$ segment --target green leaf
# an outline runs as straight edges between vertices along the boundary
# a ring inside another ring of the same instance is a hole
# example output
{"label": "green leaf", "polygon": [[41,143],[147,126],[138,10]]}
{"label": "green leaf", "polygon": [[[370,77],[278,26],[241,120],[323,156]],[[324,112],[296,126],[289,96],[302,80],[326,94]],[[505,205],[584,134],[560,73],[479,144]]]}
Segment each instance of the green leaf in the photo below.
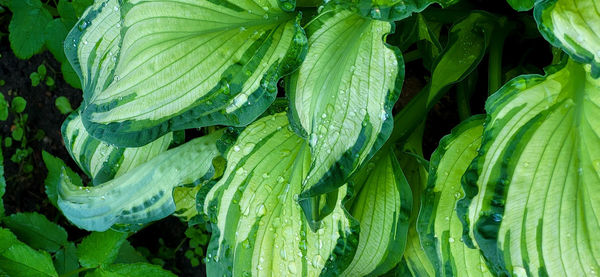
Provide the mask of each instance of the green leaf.
{"label": "green leaf", "polygon": [[138,148],[120,148],[101,141],[89,135],[83,124],[78,112],[74,112],[65,121],[62,126],[61,132],[67,149],[71,156],[83,171],[93,179],[93,184],[98,185],[111,180],[148,161],[159,154],[167,150],[172,140],[172,133],[167,134],[153,142]]}
{"label": "green leaf", "polygon": [[45,78],[47,74],[47,69],[45,65],[44,64],[40,64],[37,68],[37,72],[39,73],[41,79],[45,79]]}
{"label": "green leaf", "polygon": [[488,13],[479,11],[475,11],[470,13],[467,17],[457,23],[451,28],[449,36],[449,42],[434,64],[432,75],[430,83],[405,106],[395,117],[403,119],[397,127],[393,136],[390,140],[400,142],[405,141],[424,120],[431,109],[448,91],[451,86],[465,79],[478,66],[485,54],[489,42],[490,36],[496,26],[497,17]]}
{"label": "green leaf", "polygon": [[61,64],[61,71],[63,75],[63,79],[70,85],[75,88],[80,89],[82,88],[80,80],[77,74],[74,70],[70,63],[66,62],[65,62]]}
{"label": "green leaf", "polygon": [[41,251],[37,251],[16,239],[15,235],[11,233],[8,229],[0,228],[0,273],[4,273],[8,276],[21,277],[38,276],[42,277],[47,276],[59,277],[53,266],[52,261],[48,253]]}
{"label": "green leaf", "polygon": [[354,179],[357,192],[350,209],[350,214],[360,222],[360,232],[358,248],[352,262],[343,274],[347,276],[379,276],[395,267],[402,258],[407,240],[407,234],[412,206],[412,192],[393,151],[385,151],[373,158],[357,175]]}
{"label": "green leaf", "polygon": [[229,149],[227,156],[228,165],[223,177],[210,191],[207,195],[204,208],[212,223],[212,236],[207,253],[207,276],[214,276],[273,276],[291,275],[298,276],[339,275],[351,260],[357,245],[358,223],[349,216],[341,204],[347,193],[347,185],[334,192],[337,196],[334,211],[324,219],[319,229],[315,232],[311,231],[300,207],[296,200],[302,189],[302,180],[308,172],[310,161],[310,151],[307,143],[289,129],[288,119],[284,112],[264,117],[247,127],[240,135],[235,145]]}
{"label": "green leaf", "polygon": [[[45,186],[45,191],[51,203],[57,208],[58,192],[58,188],[61,178],[61,174],[67,174],[69,179],[76,184],[82,185],[82,182],[79,176],[69,168],[66,165],[61,159],[53,156],[45,151],[42,151],[42,157],[48,172],[47,176],[44,182]],[[62,172],[64,167],[64,173]]]}
{"label": "green leaf", "polygon": [[176,206],[176,210],[174,215],[185,221],[190,221],[191,219],[199,214],[196,207],[196,197],[198,193],[203,186],[200,184],[193,187],[178,187],[174,189],[173,194],[174,201]]}
{"label": "green leaf", "polygon": [[106,267],[96,270],[92,273],[85,276],[87,277],[146,277],[150,276],[155,277],[176,277],[176,275],[164,269],[159,266],[146,263],[137,263],[133,264],[118,264],[110,265]]}
{"label": "green leaf", "polygon": [[40,0],[13,0],[10,3],[10,8],[13,13],[13,16],[9,25],[9,38],[11,47],[18,58],[27,59],[41,51],[45,41],[44,31],[47,25],[52,19],[50,13],[43,7]]}
{"label": "green leaf", "polygon": [[[411,16],[414,13],[419,13],[424,10],[430,5],[435,3],[439,4],[443,7],[449,6],[459,1],[460,0],[380,0],[352,0],[351,2],[358,7],[358,13],[363,16],[378,20],[383,20],[392,22],[401,20]],[[345,3],[349,1],[337,1],[341,3]]]}
{"label": "green leaf", "polygon": [[129,242],[130,241],[124,241],[114,262],[117,263],[128,263],[126,264],[132,263],[147,262],[146,258],[139,253]]}
{"label": "green leaf", "polygon": [[88,7],[92,5],[94,1],[92,0],[73,0],[72,5],[75,12],[76,19],[81,17],[84,13],[84,12]]}
{"label": "green leaf", "polygon": [[419,232],[422,244],[436,271],[436,276],[493,276],[486,267],[484,257],[480,254],[479,249],[472,249],[463,243],[462,237],[463,233],[463,226],[456,212],[456,202],[465,195],[461,185],[461,179],[471,162],[475,157],[480,146],[483,130],[483,116],[475,116],[463,122],[452,130],[451,134],[442,139],[437,149],[432,155],[429,173],[429,179],[423,195],[417,228]]}
{"label": "green leaf", "polygon": [[592,65],[591,74],[593,78],[600,78],[600,7],[596,1],[592,0],[540,0],[535,4],[534,15],[540,31],[546,40],[556,47],[560,48],[566,52],[571,58],[579,62]]}
{"label": "green leaf", "polygon": [[0,218],[3,218],[5,210],[4,206],[3,197],[5,193],[6,185],[5,177],[4,176],[4,160],[2,152],[2,148],[0,145]]}
{"label": "green leaf", "polygon": [[507,1],[513,9],[517,10],[518,11],[527,11],[531,10],[534,6],[536,0],[507,0]]}
{"label": "green leaf", "polygon": [[62,62],[66,62],[66,57],[64,51],[63,43],[66,37],[67,33],[67,28],[61,19],[57,18],[47,24],[44,32],[45,42],[48,49],[54,55],[55,59],[62,63]]}
{"label": "green leaf", "polygon": [[266,110],[276,97],[278,80],[298,67],[305,53],[306,38],[299,24],[300,16],[283,11],[278,0],[263,1],[260,5],[250,0],[200,0],[191,2],[173,1],[127,1],[120,5],[118,0],[98,1],[88,10],[69,34],[65,44],[66,55],[82,80],[86,105],[82,113],[84,124],[92,136],[119,146],[141,146],[171,131],[195,127],[218,125],[244,126],[251,122]]}
{"label": "green leaf", "polygon": [[73,111],[70,102],[67,98],[63,96],[59,96],[55,101],[55,105],[58,110],[59,110],[62,115],[67,114]]}
{"label": "green leaf", "polygon": [[79,268],[79,264],[77,255],[77,251],[75,246],[72,242],[68,242],[65,246],[56,253],[53,260],[54,266],[56,269],[57,273],[62,275],[73,271]]}
{"label": "green leaf", "polygon": [[19,141],[21,141],[23,137],[24,133],[23,127],[17,126],[12,132],[11,134],[14,140]]}
{"label": "green leaf", "polygon": [[341,10],[331,9],[321,14],[306,27],[309,38],[309,50],[305,61],[297,72],[290,77],[288,90],[293,124],[298,133],[306,138],[309,143],[311,154],[310,172],[303,182],[304,191],[300,196],[300,200],[314,230],[317,223],[327,212],[317,211],[316,196],[332,191],[345,183],[348,177],[352,174],[379,149],[389,136],[393,125],[391,110],[399,95],[404,75],[404,64],[399,51],[385,44],[385,36],[392,31],[392,24],[385,22],[366,19],[349,10]]}
{"label": "green leaf", "polygon": [[32,72],[29,77],[30,77],[31,83],[31,84],[33,87],[37,87],[40,83],[41,79],[39,73],[37,72]]}
{"label": "green leaf", "polygon": [[58,251],[61,247],[67,243],[67,233],[63,228],[50,221],[43,215],[36,213],[17,213],[3,219],[5,226],[9,228],[19,239],[35,249],[42,249],[52,253]]}
{"label": "green leaf", "polygon": [[83,240],[77,247],[77,256],[79,257],[79,261],[82,266],[91,268],[112,263],[117,257],[119,250],[127,237],[127,233],[123,233],[110,230],[103,232],[94,232],[87,236]]}
{"label": "green leaf", "polygon": [[7,120],[9,113],[9,105],[5,98],[3,93],[0,92],[0,121],[4,121]]}
{"label": "green leaf", "polygon": [[458,205],[459,216],[466,222],[466,241],[474,240],[490,263],[495,274],[502,274],[554,276],[591,276],[600,271],[600,247],[596,242],[600,240],[600,225],[600,149],[600,125],[598,120],[600,101],[600,79],[592,78],[590,66],[568,61],[566,65],[550,68],[546,76],[526,75],[512,80],[487,100],[486,106],[487,116],[481,149],[465,175],[463,185],[467,196]]}
{"label": "green leaf", "polygon": [[18,96],[14,98],[13,97],[11,104],[11,106],[14,112],[17,113],[21,113],[25,110],[27,102],[23,97]]}
{"label": "green leaf", "polygon": [[58,2],[57,9],[61,19],[66,28],[67,29],[68,29],[72,28],[75,24],[78,18],[76,14],[74,6],[76,2],[79,2],[76,0],[73,2],[69,2],[69,0],[59,0]]}
{"label": "green leaf", "polygon": [[211,134],[188,142],[178,147],[161,153],[144,163],[109,181],[93,187],[83,187],[73,183],[67,174],[62,174],[59,186],[58,205],[68,219],[79,227],[87,230],[100,231],[106,230],[114,224],[141,224],[163,218],[175,212],[175,205],[172,192],[175,187],[193,183],[198,180],[206,180],[212,177],[214,170],[212,166],[212,161],[219,153],[216,146],[216,142],[223,132],[216,132]]}

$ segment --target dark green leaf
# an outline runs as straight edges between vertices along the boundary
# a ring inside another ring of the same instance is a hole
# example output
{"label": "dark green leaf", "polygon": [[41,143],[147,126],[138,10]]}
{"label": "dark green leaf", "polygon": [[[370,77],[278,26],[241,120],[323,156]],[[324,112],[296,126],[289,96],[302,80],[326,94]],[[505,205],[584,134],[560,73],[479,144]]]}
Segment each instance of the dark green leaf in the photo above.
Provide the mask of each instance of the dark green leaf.
{"label": "dark green leaf", "polygon": [[12,134],[11,134],[14,140],[19,141],[23,138],[24,131],[22,127],[18,126],[12,131]]}
{"label": "dark green leaf", "polygon": [[82,185],[82,182],[79,176],[68,167],[65,164],[61,159],[53,156],[45,151],[42,151],[42,156],[47,169],[48,169],[48,174],[44,182],[45,186],[45,190],[48,197],[51,203],[55,206],[57,206],[58,192],[58,186],[61,175],[62,169],[64,169],[66,173],[73,182],[79,185]]}
{"label": "dark green leaf", "polygon": [[38,72],[32,72],[30,75],[31,85],[34,87],[38,86],[40,82],[40,76]]}
{"label": "dark green leaf", "polygon": [[32,276],[39,277],[51,276],[56,277],[58,276],[52,264],[52,261],[48,253],[41,251],[37,251],[16,239],[15,235],[11,233],[8,229],[0,228],[0,273],[8,274],[8,276],[17,277],[28,277]]}
{"label": "dark green leaf", "polygon": [[103,232],[94,232],[84,239],[77,247],[77,255],[82,266],[87,267],[97,267],[101,265],[106,265],[112,263],[117,257],[119,250],[126,239],[127,234],[110,230]]}
{"label": "dark green leaf", "polygon": [[53,262],[58,274],[64,274],[70,272],[79,268],[79,264],[78,262],[76,248],[73,243],[70,242],[67,244],[55,254]]}
{"label": "dark green leaf", "polygon": [[47,25],[44,33],[45,41],[47,47],[50,52],[54,55],[55,59],[62,63],[66,61],[66,57],[64,52],[63,43],[65,39],[68,32],[67,28],[63,22],[58,18],[56,18]]}
{"label": "dark green leaf", "polygon": [[69,62],[66,62],[61,64],[61,71],[63,75],[63,79],[70,85],[75,88],[80,89],[81,89],[81,82],[79,78],[73,68]]}
{"label": "dark green leaf", "polygon": [[115,263],[121,263],[125,264],[143,262],[147,262],[146,258],[135,249],[129,242],[130,241],[124,241],[115,260]]}
{"label": "dark green leaf", "polygon": [[9,106],[8,103],[5,98],[3,93],[0,93],[0,121],[5,121],[8,117],[8,110]]}
{"label": "dark green leaf", "polygon": [[51,14],[43,7],[40,0],[12,0],[10,8],[13,13],[13,16],[9,26],[9,38],[11,47],[18,58],[27,59],[39,52],[42,48],[45,42],[44,35],[45,26],[52,20]]}
{"label": "dark green leaf", "polygon": [[66,27],[67,29],[71,29],[75,24],[78,18],[75,11],[74,4],[72,3],[67,0],[59,0],[57,7],[58,12],[60,16],[60,18]]}
{"label": "dark green leaf", "polygon": [[106,267],[99,269],[90,274],[87,274],[86,277],[151,277],[173,277],[177,276],[168,271],[163,269],[159,266],[146,263],[136,263],[134,264],[118,264],[110,265]]}
{"label": "dark green leaf", "polygon": [[93,3],[93,0],[73,0],[72,5],[75,12],[76,18],[80,18],[83,14],[86,9]]}
{"label": "dark green leaf", "polygon": [[19,239],[35,249],[42,249],[51,252],[55,252],[67,243],[67,233],[63,228],[54,223],[49,221],[45,216],[37,213],[18,213],[4,219],[5,224]]}

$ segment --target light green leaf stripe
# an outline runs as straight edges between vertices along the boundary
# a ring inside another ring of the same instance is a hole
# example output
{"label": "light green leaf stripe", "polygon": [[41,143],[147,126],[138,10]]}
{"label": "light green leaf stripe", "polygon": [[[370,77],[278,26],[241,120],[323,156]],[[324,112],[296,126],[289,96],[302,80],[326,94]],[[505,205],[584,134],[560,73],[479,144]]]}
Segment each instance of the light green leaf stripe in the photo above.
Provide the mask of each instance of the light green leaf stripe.
{"label": "light green leaf stripe", "polygon": [[487,268],[484,258],[477,249],[472,249],[463,243],[463,226],[456,213],[456,202],[465,195],[461,185],[461,179],[470,164],[475,157],[480,146],[483,130],[484,116],[475,116],[465,121],[453,129],[451,134],[442,139],[439,146],[433,154],[431,160],[428,184],[423,195],[417,228],[419,232],[422,244],[436,271],[436,276],[494,276]]}
{"label": "light green leaf stripe", "polygon": [[600,77],[600,2],[593,0],[542,0],[535,4],[534,15],[541,33],[551,44],[562,49],[570,55],[576,61],[592,65],[591,74],[594,78]]}
{"label": "light green leaf stripe", "polygon": [[310,164],[310,152],[306,142],[289,128],[287,117],[284,112],[265,117],[248,126],[240,135],[236,144],[230,148],[227,157],[228,165],[223,177],[208,193],[205,204],[205,210],[213,224],[211,241],[207,253],[207,276],[337,276],[350,263],[357,245],[358,223],[349,216],[342,205],[342,200],[347,194],[347,187],[343,186],[337,192],[337,200],[334,211],[322,221],[321,228],[315,232],[311,231],[300,207],[296,200],[302,189],[302,180],[308,172]]}
{"label": "light green leaf stripe", "polygon": [[103,142],[89,135],[84,127],[78,112],[73,112],[65,121],[62,126],[62,132],[65,145],[71,156],[82,170],[93,179],[93,184],[98,185],[111,180],[122,175],[126,172],[150,160],[157,155],[167,150],[171,142],[173,137],[171,132],[144,146],[136,148],[121,148]]}
{"label": "light green leaf stripe", "polygon": [[[421,197],[427,184],[428,176],[427,168],[420,164],[414,154],[409,154],[404,152],[398,154],[398,158],[401,168],[404,173],[411,188],[413,199],[412,213],[410,219],[410,225],[407,236],[406,248],[403,256],[403,260],[395,271],[395,276],[400,276],[404,277],[409,276],[420,277],[435,276],[435,270],[431,262],[428,258],[421,244],[416,226],[421,204]],[[410,138],[405,151],[409,151],[422,157],[422,153],[420,143],[423,136],[414,136],[419,132],[415,132]],[[418,143],[418,147],[414,147],[413,143]],[[411,144],[410,139],[413,139]]]}
{"label": "light green leaf stripe", "polygon": [[175,204],[173,198],[173,188],[179,186],[193,183],[200,179],[209,179],[214,172],[212,161],[219,153],[216,147],[216,142],[222,132],[216,132],[211,134],[188,142],[178,147],[162,153],[143,164],[110,181],[94,187],[84,187],[79,184],[74,184],[66,174],[62,175],[59,186],[59,194],[58,205],[68,219],[79,227],[87,230],[100,231],[106,230],[115,224],[140,224],[163,218],[175,212]]}
{"label": "light green leaf stripe", "polygon": [[304,190],[300,197],[302,201],[314,202],[302,204],[311,222],[311,227],[316,228],[316,222],[323,216],[316,214],[315,202],[311,197],[332,191],[346,182],[348,177],[377,151],[389,136],[393,127],[391,109],[399,95],[404,75],[404,63],[398,50],[385,44],[385,36],[393,31],[393,25],[387,22],[371,20],[361,17],[353,11],[333,8],[323,13],[306,27],[309,38],[309,49],[305,62],[289,80],[290,116],[297,132],[308,140],[312,156],[310,170],[303,184]]}
{"label": "light green leaf stripe", "polygon": [[418,13],[422,11],[432,4],[437,3],[444,7],[451,5],[459,1],[457,0],[353,0],[352,2],[358,6],[360,14],[366,17],[369,17],[377,20],[398,21],[409,17],[414,13]]}
{"label": "light green leaf stripe", "polygon": [[401,261],[407,240],[407,234],[412,206],[412,192],[393,151],[387,151],[376,156],[357,174],[355,186],[357,193],[350,209],[350,214],[360,222],[360,232],[358,248],[352,262],[344,272],[343,276],[379,276],[391,270]]}
{"label": "light green leaf stripe", "polygon": [[213,125],[228,125],[243,126],[251,122],[273,102],[277,93],[277,81],[295,69],[301,62],[306,50],[306,36],[299,24],[300,16],[283,10],[289,10],[291,3],[274,0],[213,1],[209,0],[127,0],[123,1],[101,0],[86,13],[68,36],[65,51],[83,80],[85,104],[82,112],[83,122],[91,135],[118,146],[137,147],[154,140],[170,131]]}
{"label": "light green leaf stripe", "polygon": [[552,68],[546,76],[530,75],[517,78],[507,84],[489,99],[485,106],[489,114],[486,122],[481,150],[464,177],[465,199],[459,203],[459,213],[468,224],[469,232],[494,268],[496,274],[555,276],[595,276],[600,270],[600,196],[600,124],[597,119],[600,114],[600,81],[590,76],[590,66],[570,61],[565,66]]}

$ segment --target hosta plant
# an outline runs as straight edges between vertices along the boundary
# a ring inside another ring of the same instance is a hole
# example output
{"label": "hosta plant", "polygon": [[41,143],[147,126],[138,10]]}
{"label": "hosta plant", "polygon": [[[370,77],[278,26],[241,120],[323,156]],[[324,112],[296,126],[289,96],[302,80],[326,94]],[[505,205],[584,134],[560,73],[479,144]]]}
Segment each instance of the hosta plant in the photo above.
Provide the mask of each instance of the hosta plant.
{"label": "hosta plant", "polygon": [[[207,223],[212,233],[205,260],[208,276],[383,276],[595,276],[600,270],[600,106],[600,6],[593,0],[507,1],[518,11],[534,10],[519,20],[475,9],[466,1],[333,0],[329,1],[255,0],[96,0],[66,37],[64,53],[80,77],[84,102],[64,123],[62,131],[68,152],[91,181],[87,186],[73,171],[63,166],[47,192],[68,219],[82,229],[132,231],[174,213],[192,224]],[[522,64],[508,71],[502,65],[505,37],[522,29],[532,37],[544,37],[554,48],[554,58],[542,75]],[[453,89],[463,122],[442,139],[428,162],[423,152],[424,124],[428,112]],[[403,89],[406,62],[422,58],[428,84],[402,107],[396,103]],[[490,96],[485,103],[486,115],[470,116],[470,96],[481,89],[476,79],[487,72]],[[487,56],[487,71],[479,64]]]}

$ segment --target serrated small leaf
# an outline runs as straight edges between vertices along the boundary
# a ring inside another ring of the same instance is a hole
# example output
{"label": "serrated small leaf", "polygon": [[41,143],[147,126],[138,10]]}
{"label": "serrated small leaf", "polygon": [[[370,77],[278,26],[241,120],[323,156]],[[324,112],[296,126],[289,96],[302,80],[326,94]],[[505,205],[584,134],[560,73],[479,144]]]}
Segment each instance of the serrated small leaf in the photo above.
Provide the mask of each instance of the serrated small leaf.
{"label": "serrated small leaf", "polygon": [[53,260],[54,266],[58,274],[63,274],[71,272],[79,268],[79,264],[77,256],[77,251],[74,243],[68,242],[63,248],[56,252]]}
{"label": "serrated small leaf", "polygon": [[115,263],[120,264],[118,263],[127,264],[143,262],[147,262],[147,259],[140,253],[126,240],[122,245],[117,256],[117,257],[114,262]]}
{"label": "serrated small leaf", "polygon": [[62,227],[50,221],[43,215],[36,213],[17,213],[3,219],[5,224],[19,239],[35,249],[42,249],[51,252],[55,252],[67,243],[67,233]]}
{"label": "serrated small leaf", "polygon": [[77,254],[80,264],[84,267],[96,267],[112,263],[116,259],[122,245],[125,241],[127,237],[127,233],[123,233],[110,230],[103,232],[94,232],[85,238],[83,240],[77,247]]}
{"label": "serrated small leaf", "polygon": [[45,42],[44,33],[46,26],[52,19],[51,14],[42,5],[41,0],[12,0],[10,8],[13,13],[13,16],[9,26],[9,38],[11,47],[18,58],[27,59],[39,52],[42,48]]}
{"label": "serrated small leaf", "polygon": [[160,266],[146,263],[135,263],[133,264],[118,264],[110,265],[100,269],[95,270],[93,273],[85,275],[88,277],[150,277],[148,276],[157,277],[176,277],[176,275],[171,272],[161,268]]}

